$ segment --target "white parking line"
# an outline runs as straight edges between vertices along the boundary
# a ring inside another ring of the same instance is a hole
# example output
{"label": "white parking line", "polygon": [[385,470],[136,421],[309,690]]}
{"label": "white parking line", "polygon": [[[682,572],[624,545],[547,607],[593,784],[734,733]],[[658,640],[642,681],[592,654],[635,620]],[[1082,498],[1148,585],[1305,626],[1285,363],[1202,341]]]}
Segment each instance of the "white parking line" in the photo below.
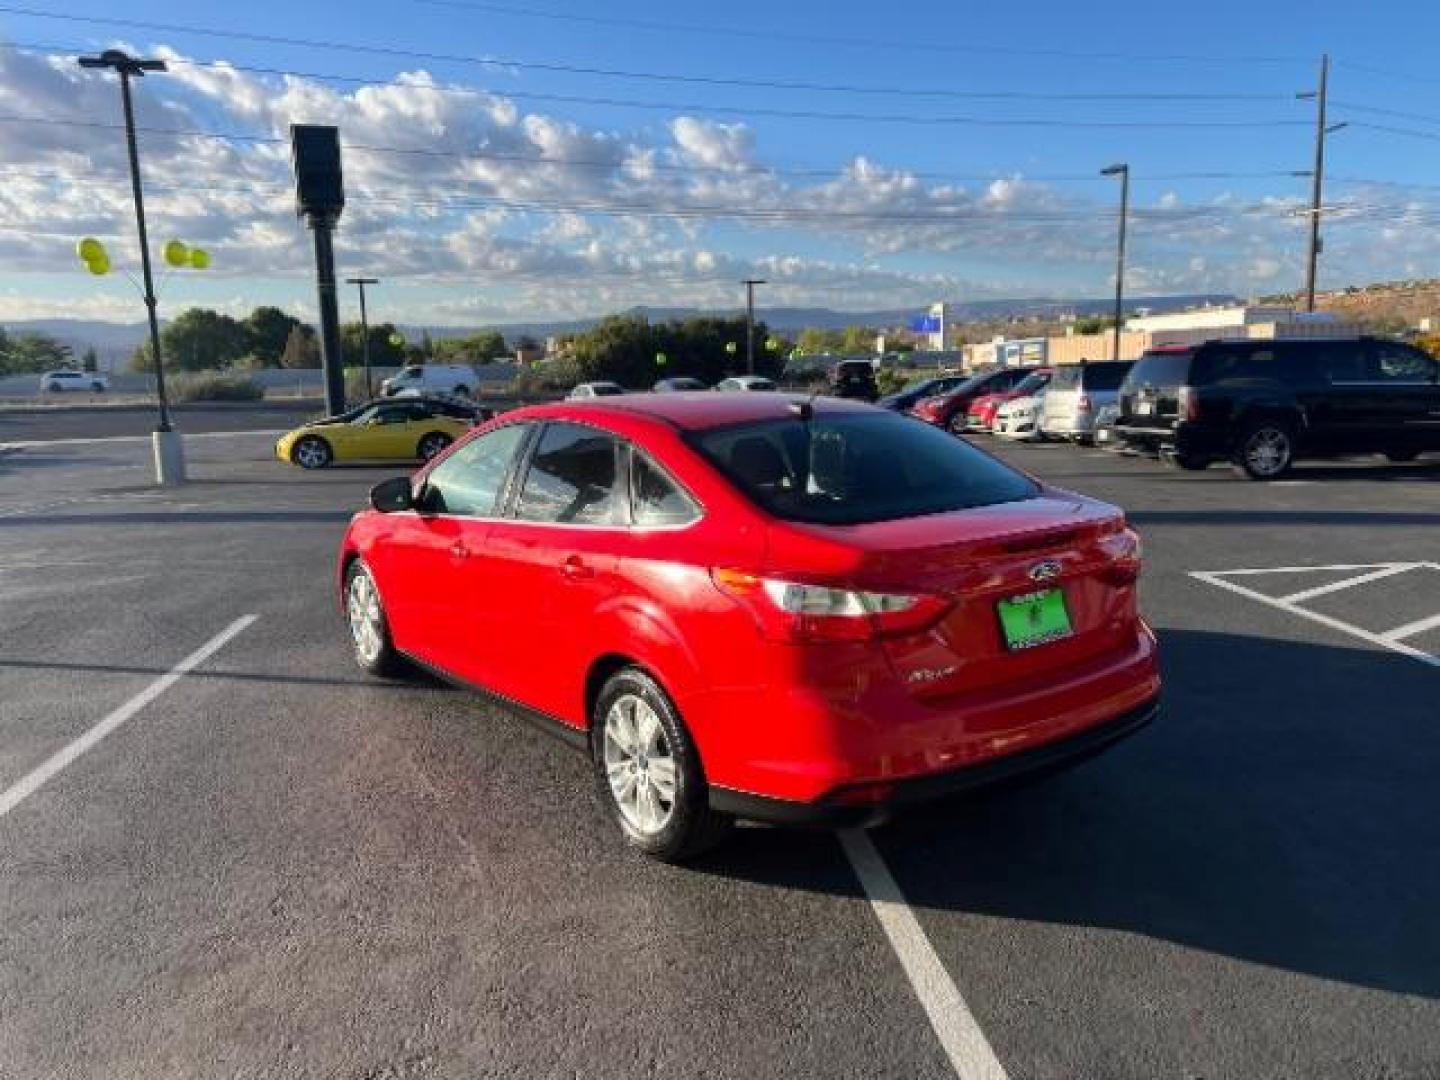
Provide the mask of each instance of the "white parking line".
{"label": "white parking line", "polygon": [[1007,1074],[947,971],[943,966],[871,838],[862,830],[847,830],[840,833],[841,844],[957,1076],[964,1080],[1007,1080]]}
{"label": "white parking line", "polygon": [[1393,642],[1418,635],[1432,629],[1440,628],[1440,613],[1385,632],[1381,636],[1386,639]]}
{"label": "white parking line", "polygon": [[1286,603],[1297,603],[1409,571],[1419,568],[1422,564],[1402,563],[1371,571],[1365,574],[1301,591],[1282,598]]}
{"label": "white parking line", "polygon": [[[59,446],[80,446],[84,445],[151,441],[151,434],[118,436],[61,438],[46,440],[9,441],[0,445],[0,450],[45,448]],[[238,437],[243,436],[278,436],[292,429],[255,429],[245,430],[182,433],[185,440]]]}
{"label": "white parking line", "polygon": [[[1410,645],[1398,638],[1419,633],[1428,628],[1429,619],[1384,632],[1374,632],[1328,615],[1306,609],[1290,598],[1276,598],[1225,579],[1236,576],[1255,576],[1269,573],[1361,569],[1366,567],[1350,565],[1317,567],[1294,567],[1201,572],[1192,570],[1190,577],[1296,616],[1319,624],[1385,649],[1410,657],[1430,666],[1440,668],[1440,657]],[[1440,570],[1440,563],[1423,562],[1403,565],[1405,570],[1424,569]]]}
{"label": "white parking line", "polygon": [[140,692],[0,794],[0,817],[3,817],[70,764],[124,724],[187,674],[192,671],[257,620],[258,614],[248,614],[236,620]]}

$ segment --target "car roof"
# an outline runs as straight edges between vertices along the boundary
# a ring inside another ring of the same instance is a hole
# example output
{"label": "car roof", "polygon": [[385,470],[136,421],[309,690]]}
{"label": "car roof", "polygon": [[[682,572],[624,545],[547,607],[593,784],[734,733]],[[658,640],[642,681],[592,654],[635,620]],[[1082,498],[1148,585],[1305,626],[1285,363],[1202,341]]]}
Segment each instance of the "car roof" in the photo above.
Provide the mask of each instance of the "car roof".
{"label": "car roof", "polygon": [[[717,394],[709,391],[690,391],[663,395],[629,394],[584,403],[569,401],[533,406],[523,410],[523,418],[551,418],[598,419],[608,416],[646,417],[685,430],[701,430],[741,423],[788,419],[793,415],[790,404],[810,400],[808,395],[794,394],[736,395]],[[817,396],[812,404],[816,415],[875,413],[889,415],[886,411],[865,403]]]}

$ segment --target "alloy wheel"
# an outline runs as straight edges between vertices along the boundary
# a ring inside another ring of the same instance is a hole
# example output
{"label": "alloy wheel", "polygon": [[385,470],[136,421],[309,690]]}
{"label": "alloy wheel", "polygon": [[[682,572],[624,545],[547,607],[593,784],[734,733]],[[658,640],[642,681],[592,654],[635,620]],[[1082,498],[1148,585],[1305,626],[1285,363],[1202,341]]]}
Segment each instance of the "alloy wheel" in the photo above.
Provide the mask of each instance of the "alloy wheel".
{"label": "alloy wheel", "polygon": [[309,438],[301,440],[295,450],[295,460],[303,468],[310,469],[321,468],[329,462],[329,452],[324,443],[317,439]]}
{"label": "alloy wheel", "polygon": [[378,593],[369,574],[363,570],[354,574],[350,582],[347,599],[347,615],[354,645],[362,661],[370,665],[377,660],[384,645],[383,628],[383,617]]}
{"label": "alloy wheel", "polygon": [[1255,431],[1245,445],[1245,460],[1253,474],[1260,476],[1273,476],[1283,472],[1290,462],[1291,451],[1289,435],[1274,427],[1264,427]]}
{"label": "alloy wheel", "polygon": [[655,835],[665,828],[674,812],[677,794],[677,766],[659,717],[651,706],[638,695],[626,693],[617,698],[606,715],[603,736],[603,762],[611,793],[626,823],[642,835]]}

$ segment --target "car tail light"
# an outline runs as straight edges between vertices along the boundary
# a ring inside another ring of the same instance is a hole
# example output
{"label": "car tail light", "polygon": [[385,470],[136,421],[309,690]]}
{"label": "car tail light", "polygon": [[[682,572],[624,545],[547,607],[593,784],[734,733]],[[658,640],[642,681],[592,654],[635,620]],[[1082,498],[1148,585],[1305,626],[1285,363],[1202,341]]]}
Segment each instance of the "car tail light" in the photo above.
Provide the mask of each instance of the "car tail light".
{"label": "car tail light", "polygon": [[1134,584],[1139,579],[1143,558],[1143,546],[1140,536],[1121,518],[1110,523],[1103,529],[1100,546],[1112,560],[1102,573],[1103,579],[1109,584],[1122,586]]}
{"label": "car tail light", "polygon": [[1200,417],[1199,400],[1191,386],[1180,386],[1178,393],[1178,413],[1181,418],[1188,421],[1198,421]]}
{"label": "car tail light", "polygon": [[822,641],[859,641],[916,632],[931,625],[952,606],[942,597],[924,594],[881,593],[768,578],[737,570],[718,568],[711,571],[711,578],[720,590],[738,601],[755,617],[761,633],[770,640],[795,643]]}
{"label": "car tail light", "polygon": [[1076,407],[1079,412],[1088,412],[1092,410],[1092,403],[1087,393],[1081,393],[1078,398]]}

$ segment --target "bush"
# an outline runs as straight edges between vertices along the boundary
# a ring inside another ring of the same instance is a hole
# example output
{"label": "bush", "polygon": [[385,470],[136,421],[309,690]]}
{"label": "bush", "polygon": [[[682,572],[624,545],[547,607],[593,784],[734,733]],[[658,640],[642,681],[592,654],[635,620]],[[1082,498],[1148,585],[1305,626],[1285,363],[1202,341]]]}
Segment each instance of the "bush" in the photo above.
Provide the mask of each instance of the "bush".
{"label": "bush", "polygon": [[914,380],[917,374],[912,370],[883,367],[876,372],[876,380],[880,395],[885,396],[901,391],[905,385]]}
{"label": "bush", "polygon": [[264,398],[264,390],[259,382],[246,376],[220,374],[172,375],[167,381],[167,389],[171,398],[178,402],[209,401],[256,401]]}
{"label": "bush", "polygon": [[571,358],[556,358],[521,370],[513,380],[511,390],[520,397],[557,393],[568,390],[582,380],[579,365]]}

